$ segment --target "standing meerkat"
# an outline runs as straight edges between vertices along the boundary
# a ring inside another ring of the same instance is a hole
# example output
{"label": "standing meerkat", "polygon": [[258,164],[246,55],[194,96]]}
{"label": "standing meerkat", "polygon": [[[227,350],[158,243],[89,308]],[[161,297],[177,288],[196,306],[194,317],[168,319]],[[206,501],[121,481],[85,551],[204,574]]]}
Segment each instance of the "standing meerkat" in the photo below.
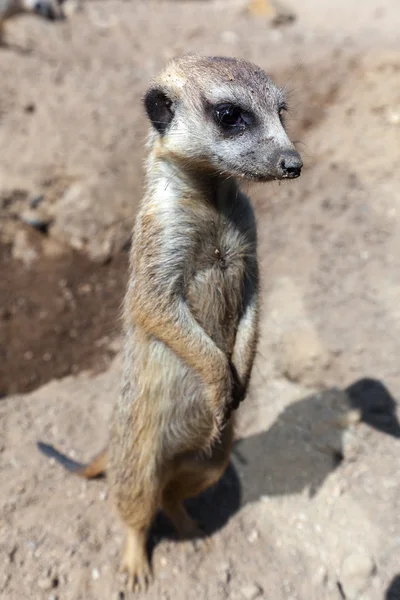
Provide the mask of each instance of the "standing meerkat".
{"label": "standing meerkat", "polygon": [[[146,190],[134,227],[130,261],[130,275],[123,313],[125,343],[122,392],[113,412],[111,432],[107,453],[107,471],[115,505],[128,530],[123,565],[129,576],[129,586],[146,589],[151,573],[146,548],[148,530],[158,510],[163,509],[183,537],[198,534],[198,528],[186,512],[183,502],[217,482],[228,465],[233,436],[234,410],[246,395],[257,345],[259,314],[259,287],[255,217],[248,197],[240,190],[238,179],[265,181],[296,178],[301,174],[302,160],[285,133],[282,117],[286,107],[283,93],[260,68],[243,60],[189,55],[172,61],[151,86],[143,100],[151,125],[148,147]],[[106,468],[106,453],[101,453],[89,466],[80,466],[43,444],[40,449],[62,461],[67,468],[85,477],[95,476]]]}
{"label": "standing meerkat", "polygon": [[0,46],[4,41],[4,25],[5,21],[14,17],[25,14],[29,14],[36,15],[47,20],[57,20],[64,19],[64,14],[62,8],[63,0],[0,0]]}

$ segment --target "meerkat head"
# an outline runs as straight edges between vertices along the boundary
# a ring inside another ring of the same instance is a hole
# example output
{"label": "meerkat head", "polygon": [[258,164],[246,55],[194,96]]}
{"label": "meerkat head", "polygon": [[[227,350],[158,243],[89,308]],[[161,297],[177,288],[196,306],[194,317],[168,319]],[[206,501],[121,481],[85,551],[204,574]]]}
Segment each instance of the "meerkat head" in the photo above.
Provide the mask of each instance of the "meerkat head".
{"label": "meerkat head", "polygon": [[162,156],[198,168],[258,181],[266,181],[274,179],[291,179],[299,176],[302,168],[302,159],[285,133],[283,116],[286,106],[283,91],[275,86],[263,70],[246,61],[221,57],[200,57],[189,55],[182,58],[173,60],[146,93],[144,100],[146,110],[153,127],[153,136],[158,139],[157,149]]}
{"label": "meerkat head", "polygon": [[47,20],[61,20],[65,18],[65,16],[62,7],[64,0],[23,0],[21,2],[24,12],[35,14]]}

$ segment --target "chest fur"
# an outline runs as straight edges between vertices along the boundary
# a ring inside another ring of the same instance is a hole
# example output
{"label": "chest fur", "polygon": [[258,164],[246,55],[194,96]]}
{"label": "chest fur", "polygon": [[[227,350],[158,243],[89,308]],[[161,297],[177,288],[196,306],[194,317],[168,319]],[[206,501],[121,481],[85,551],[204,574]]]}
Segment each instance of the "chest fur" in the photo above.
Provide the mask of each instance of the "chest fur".
{"label": "chest fur", "polygon": [[254,251],[250,239],[233,223],[222,218],[218,220],[211,220],[207,226],[207,233],[199,238],[193,270],[189,275],[186,293],[190,308],[195,318],[220,347],[228,351],[233,344],[239,318],[242,310],[246,270],[248,262],[247,257]]}

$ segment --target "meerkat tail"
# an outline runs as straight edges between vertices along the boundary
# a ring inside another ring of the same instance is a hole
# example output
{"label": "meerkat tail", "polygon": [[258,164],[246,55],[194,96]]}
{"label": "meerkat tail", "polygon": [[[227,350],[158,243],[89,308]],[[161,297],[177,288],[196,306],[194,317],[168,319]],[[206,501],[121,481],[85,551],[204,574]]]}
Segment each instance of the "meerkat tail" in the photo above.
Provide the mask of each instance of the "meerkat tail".
{"label": "meerkat tail", "polygon": [[64,467],[68,471],[82,478],[90,479],[98,477],[105,474],[107,454],[106,450],[104,450],[94,457],[92,461],[86,465],[73,460],[67,456],[59,452],[57,449],[50,445],[38,441],[37,445],[39,450],[48,457],[54,459]]}

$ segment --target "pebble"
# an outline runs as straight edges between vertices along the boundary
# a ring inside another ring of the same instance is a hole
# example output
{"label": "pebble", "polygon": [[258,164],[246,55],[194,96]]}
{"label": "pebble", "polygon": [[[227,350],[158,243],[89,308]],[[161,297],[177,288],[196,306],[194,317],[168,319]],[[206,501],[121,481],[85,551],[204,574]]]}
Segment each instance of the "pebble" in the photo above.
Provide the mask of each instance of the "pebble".
{"label": "pebble", "polygon": [[254,530],[251,531],[247,539],[248,539],[249,543],[254,543],[259,539],[259,535],[258,531],[254,529]]}
{"label": "pebble", "polygon": [[256,583],[252,583],[246,585],[241,588],[241,593],[243,597],[246,600],[255,600],[256,598],[260,598],[263,594],[263,589]]}
{"label": "pebble", "polygon": [[231,568],[229,562],[225,562],[220,564],[217,568],[218,575],[219,581],[225,584],[225,583],[229,583],[229,582],[231,578]]}
{"label": "pebble", "polygon": [[369,586],[371,577],[374,573],[376,568],[372,557],[364,552],[360,551],[349,555],[343,561],[341,572],[341,583],[347,600],[356,600]]}
{"label": "pebble", "polygon": [[95,569],[92,569],[92,579],[94,580],[98,580],[100,577],[100,573],[98,569],[97,568],[93,568]]}
{"label": "pebble", "polygon": [[315,572],[312,579],[313,584],[314,588],[316,586],[325,586],[328,580],[328,574],[327,569],[323,566],[321,565]]}
{"label": "pebble", "polygon": [[53,582],[52,578],[48,577],[47,578],[39,579],[37,583],[39,588],[46,591],[47,590],[49,590],[53,588]]}

